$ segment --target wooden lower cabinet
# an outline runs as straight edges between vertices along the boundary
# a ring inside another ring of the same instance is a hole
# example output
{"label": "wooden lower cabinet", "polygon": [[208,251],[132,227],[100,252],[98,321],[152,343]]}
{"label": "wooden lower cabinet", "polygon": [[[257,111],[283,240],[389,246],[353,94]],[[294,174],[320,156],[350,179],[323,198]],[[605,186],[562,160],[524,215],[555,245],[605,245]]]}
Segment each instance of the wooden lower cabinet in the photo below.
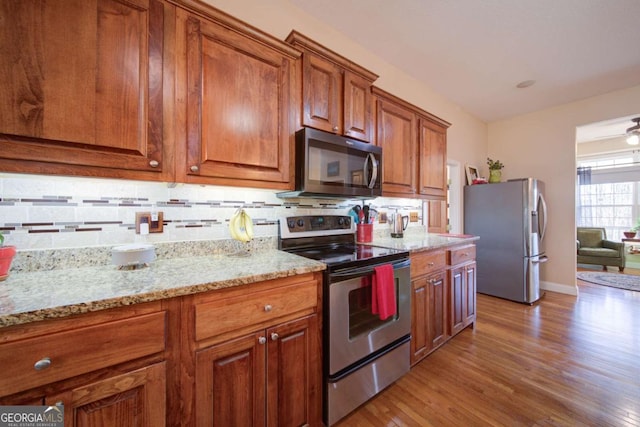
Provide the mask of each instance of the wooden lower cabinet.
{"label": "wooden lower cabinet", "polygon": [[178,327],[172,322],[168,303],[160,301],[57,319],[3,328],[0,343],[0,364],[6,372],[0,384],[0,405],[64,405],[64,425],[68,427],[103,426],[123,426],[132,427],[163,426],[167,424],[168,389],[167,366],[174,366],[168,351],[176,343],[174,330]]}
{"label": "wooden lower cabinet", "polygon": [[316,369],[319,355],[317,315],[311,315],[198,351],[196,357],[196,425],[201,426],[295,426],[312,425],[319,417],[317,410],[318,388]]}
{"label": "wooden lower cabinet", "polygon": [[411,364],[414,364],[444,343],[448,339],[447,318],[447,299],[446,272],[443,270],[417,279],[412,281],[412,335]]}
{"label": "wooden lower cabinet", "polygon": [[415,365],[462,330],[475,323],[476,309],[476,280],[475,245],[470,244],[449,248],[415,253],[411,254],[412,300],[412,320],[411,365]]}
{"label": "wooden lower cabinet", "polygon": [[456,334],[471,324],[475,322],[476,290],[476,262],[459,266],[450,270],[450,326],[452,334]]}
{"label": "wooden lower cabinet", "polygon": [[321,404],[321,345],[320,318],[322,274],[309,273],[303,275],[271,280],[254,284],[196,295],[185,298],[182,311],[184,338],[190,350],[183,346],[181,398],[185,400],[185,424],[200,426],[318,426],[322,424]]}
{"label": "wooden lower cabinet", "polygon": [[166,418],[166,404],[165,363],[161,362],[150,366],[83,385],[49,396],[45,400],[46,405],[64,404],[64,426],[69,427],[110,426],[144,427],[149,426],[164,426]]}

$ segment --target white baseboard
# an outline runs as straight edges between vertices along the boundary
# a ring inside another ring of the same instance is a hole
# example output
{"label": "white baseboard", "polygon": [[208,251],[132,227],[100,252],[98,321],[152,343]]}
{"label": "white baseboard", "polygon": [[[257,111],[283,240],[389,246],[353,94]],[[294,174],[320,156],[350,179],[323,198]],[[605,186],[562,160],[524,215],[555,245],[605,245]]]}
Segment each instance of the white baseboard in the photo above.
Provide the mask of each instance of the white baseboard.
{"label": "white baseboard", "polygon": [[542,290],[546,290],[554,292],[577,296],[578,294],[578,289],[576,285],[570,285],[552,282],[546,281],[540,281],[540,287]]}

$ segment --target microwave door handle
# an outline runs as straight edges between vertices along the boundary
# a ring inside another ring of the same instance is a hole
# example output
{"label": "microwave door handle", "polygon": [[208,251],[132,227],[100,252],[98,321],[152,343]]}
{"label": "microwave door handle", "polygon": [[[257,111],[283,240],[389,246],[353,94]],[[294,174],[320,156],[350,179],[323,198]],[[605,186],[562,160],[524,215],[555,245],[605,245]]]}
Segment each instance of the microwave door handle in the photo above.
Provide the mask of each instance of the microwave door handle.
{"label": "microwave door handle", "polygon": [[365,176],[368,176],[367,171],[369,162],[371,162],[372,168],[371,180],[369,181],[367,185],[370,189],[374,188],[377,179],[378,171],[378,162],[375,157],[374,153],[369,153],[365,159],[364,167],[363,168]]}

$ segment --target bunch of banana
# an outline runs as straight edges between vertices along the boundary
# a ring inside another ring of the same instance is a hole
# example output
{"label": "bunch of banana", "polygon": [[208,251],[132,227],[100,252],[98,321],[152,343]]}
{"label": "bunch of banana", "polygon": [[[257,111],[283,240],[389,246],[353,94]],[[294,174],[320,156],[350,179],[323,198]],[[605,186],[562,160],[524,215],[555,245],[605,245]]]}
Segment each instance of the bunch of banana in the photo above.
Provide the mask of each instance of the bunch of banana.
{"label": "bunch of banana", "polygon": [[245,210],[240,208],[234,214],[231,218],[229,222],[229,229],[232,237],[237,240],[243,242],[248,242],[252,239],[254,234],[253,229],[253,225],[252,220]]}

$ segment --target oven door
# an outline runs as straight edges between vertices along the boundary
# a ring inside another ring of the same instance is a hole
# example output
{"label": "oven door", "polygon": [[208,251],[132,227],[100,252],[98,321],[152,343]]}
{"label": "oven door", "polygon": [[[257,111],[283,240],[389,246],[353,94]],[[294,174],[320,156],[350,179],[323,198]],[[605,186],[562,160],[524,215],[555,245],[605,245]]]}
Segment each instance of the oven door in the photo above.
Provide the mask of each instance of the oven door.
{"label": "oven door", "polygon": [[410,285],[410,260],[405,259],[393,263],[396,300],[396,314],[382,321],[377,314],[372,314],[372,302],[371,279],[376,265],[335,271],[329,275],[328,310],[328,352],[329,356],[328,375],[333,375],[399,339],[410,334],[411,326]]}

